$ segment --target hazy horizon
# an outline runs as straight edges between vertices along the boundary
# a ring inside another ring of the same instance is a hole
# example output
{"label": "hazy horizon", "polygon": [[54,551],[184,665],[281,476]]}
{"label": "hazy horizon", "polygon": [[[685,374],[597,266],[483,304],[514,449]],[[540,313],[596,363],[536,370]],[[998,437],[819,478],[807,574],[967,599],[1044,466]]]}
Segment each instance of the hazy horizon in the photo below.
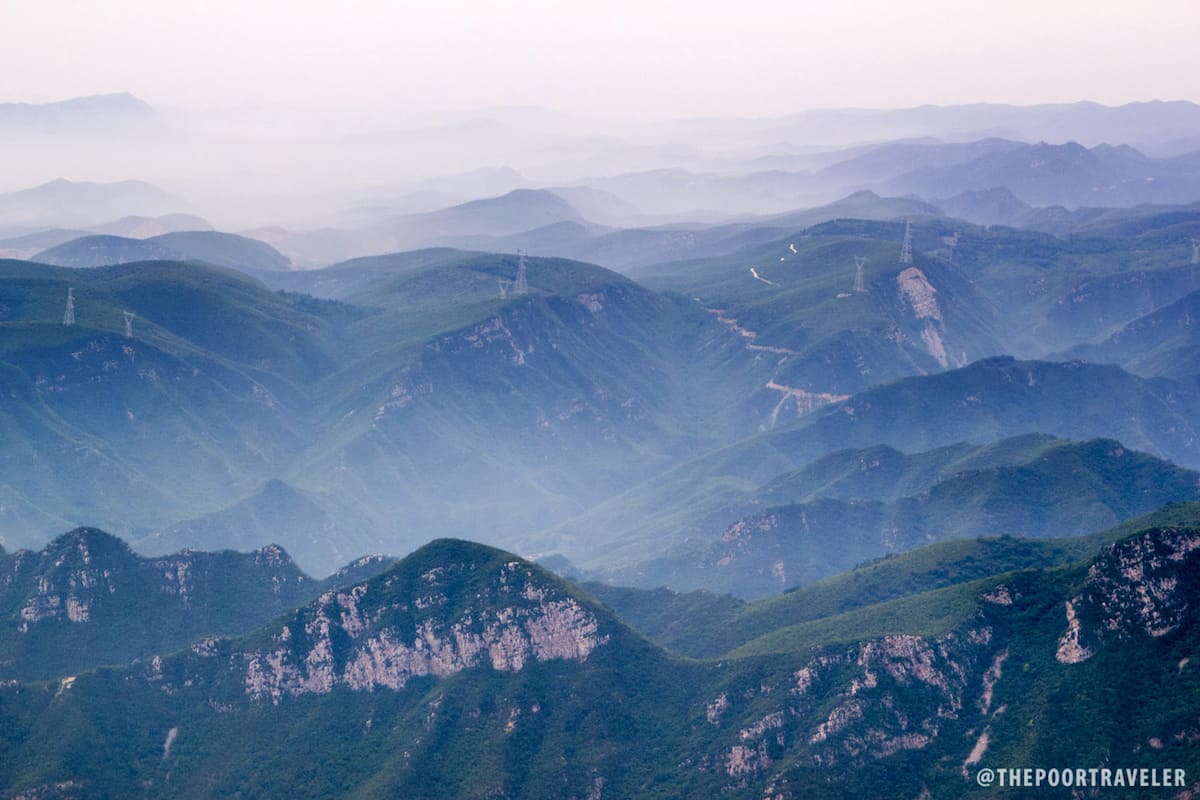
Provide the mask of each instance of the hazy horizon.
{"label": "hazy horizon", "polygon": [[168,6],[139,0],[93,5],[59,0],[22,8],[0,31],[0,101],[42,103],[78,96],[128,91],[161,108],[205,110],[272,107],[319,109],[369,120],[409,111],[445,112],[530,105],[633,121],[720,116],[765,117],[812,108],[892,108],[986,102],[1022,105],[1090,100],[1111,106],[1148,99],[1200,99],[1195,42],[1200,24],[1193,5],[1175,0],[1156,4],[1153,15],[1123,3],[1009,3],[1002,13],[936,0],[894,4],[851,2],[819,7],[751,0],[730,14],[724,4],[675,2],[493,5],[463,1],[403,8],[376,2],[175,3]]}
{"label": "hazy horizon", "polygon": [[[997,11],[934,0],[895,4],[849,1],[832,7],[747,0],[733,9],[715,2],[522,3],[511,5],[465,2],[397,6],[380,2],[153,3],[139,0],[92,4],[56,0],[11,13],[0,33],[0,102],[41,105],[97,95],[129,94],[148,104],[149,111],[118,102],[0,119],[0,193],[24,190],[58,178],[92,182],[147,181],[180,199],[160,208],[199,214],[219,228],[360,229],[400,214],[427,211],[520,188],[580,187],[628,207],[595,211],[604,224],[708,221],[814,207],[862,188],[890,189],[885,178],[822,178],[822,169],[853,157],[857,147],[923,139],[955,144],[990,139],[1132,145],[1155,157],[1200,150],[1200,110],[1193,105],[1111,111],[1129,103],[1200,99],[1197,16],[1185,2],[1157,3],[1154,15],[1121,5],[1019,2]],[[18,211],[7,226],[102,223],[108,220]],[[709,189],[668,188],[636,177],[665,169],[693,175]],[[1103,108],[1037,109],[1028,107],[1082,102]]]}

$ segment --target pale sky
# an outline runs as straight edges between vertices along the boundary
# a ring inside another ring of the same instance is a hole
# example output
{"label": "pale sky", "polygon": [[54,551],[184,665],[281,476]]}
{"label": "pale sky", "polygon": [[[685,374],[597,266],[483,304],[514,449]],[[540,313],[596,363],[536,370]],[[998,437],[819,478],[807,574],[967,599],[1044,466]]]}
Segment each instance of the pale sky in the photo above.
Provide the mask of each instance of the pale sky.
{"label": "pale sky", "polygon": [[536,105],[625,117],[780,114],[812,107],[893,107],[985,101],[1023,104],[1088,99],[1111,104],[1158,98],[1200,101],[1200,3],[1195,0],[1128,2],[1065,0],[982,2],[975,0],[845,0],[773,2],[768,0],[521,1],[447,0],[427,3],[339,0],[0,0],[0,101],[44,102],[88,94],[129,91],[156,105],[187,107],[271,104],[330,107],[339,110],[442,109],[503,105]]}

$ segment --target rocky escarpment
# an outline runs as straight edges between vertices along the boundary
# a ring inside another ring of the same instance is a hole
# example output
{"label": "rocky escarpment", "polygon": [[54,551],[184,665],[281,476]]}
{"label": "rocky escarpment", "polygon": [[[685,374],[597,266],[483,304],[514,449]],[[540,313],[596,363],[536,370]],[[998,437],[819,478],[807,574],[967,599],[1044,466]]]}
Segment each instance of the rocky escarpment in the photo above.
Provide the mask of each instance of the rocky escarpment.
{"label": "rocky escarpment", "polygon": [[1112,545],[1090,566],[1083,591],[1063,604],[1065,629],[1059,640],[1056,656],[1061,663],[1075,664],[1088,660],[1103,646],[1131,636],[1162,637],[1177,629],[1196,614],[1195,601],[1200,572],[1200,529],[1153,529]]}
{"label": "rocky escarpment", "polygon": [[249,553],[185,551],[156,558],[144,558],[119,539],[95,528],[79,528],[55,539],[42,550],[0,554],[0,679],[52,679],[80,672],[101,664],[117,663],[183,648],[198,634],[242,634],[314,598],[323,589],[378,574],[391,562],[378,556],[360,560],[325,581],[316,581],[301,571],[283,549],[272,544]]}
{"label": "rocky escarpment", "polygon": [[[1024,758],[1051,764],[1069,740],[1082,768],[1172,756],[1191,772],[1195,763],[1195,621],[1191,615],[1200,531],[1158,530],[1121,541],[1087,566],[1011,572],[846,612],[835,619],[785,625],[714,661],[679,659],[639,639],[598,605],[540,568],[507,553],[460,541],[438,540],[375,577],[324,593],[300,611],[240,639],[202,638],[178,654],[146,659],[119,670],[99,670],[38,687],[1,684],[14,731],[32,742],[12,763],[33,763],[54,750],[48,737],[73,737],[71,748],[97,748],[91,731],[152,726],[138,737],[110,738],[104,764],[136,764],[111,796],[172,796],[214,774],[223,782],[213,794],[236,794],[253,778],[273,796],[331,796],[375,786],[394,796],[479,797],[641,797],[668,775],[668,796],[710,797],[991,797],[976,790],[975,773]],[[60,760],[15,789],[79,779],[86,797],[103,793],[73,760]],[[1053,657],[1069,599],[1079,648],[1096,648],[1084,664],[1059,664]],[[39,724],[42,712],[89,723],[55,727]],[[1144,721],[1129,718],[1129,704],[1152,711]],[[508,764],[533,764],[541,777],[512,770]],[[128,717],[152,708],[148,724]]]}
{"label": "rocky escarpment", "polygon": [[303,598],[302,590],[314,581],[300,571],[284,550],[272,544],[248,554],[185,552],[149,560],[138,556],[122,541],[95,528],[79,528],[56,539],[40,552],[20,551],[0,559],[0,595],[8,595],[6,606],[19,597],[14,623],[17,631],[26,635],[38,624],[58,620],[81,624],[93,621],[95,607],[119,615],[127,603],[145,603],[147,591],[160,609],[164,603],[184,609],[196,602],[209,605],[219,600],[219,582],[226,576],[216,574],[238,568],[248,578],[252,572],[261,591],[280,596],[284,604]]}
{"label": "rocky escarpment", "polygon": [[479,665],[506,672],[519,671],[529,664],[556,659],[583,661],[609,638],[595,612],[573,597],[549,575],[527,562],[511,559],[491,564],[497,551],[444,541],[425,549],[439,552],[459,547],[458,557],[444,558],[415,573],[408,562],[378,578],[342,591],[328,592],[283,625],[273,637],[270,646],[243,653],[245,693],[254,700],[277,703],[286,696],[327,693],[339,685],[355,690],[400,689],[416,676],[448,676]]}
{"label": "rocky escarpment", "polygon": [[[959,629],[934,638],[900,633],[839,648],[827,648],[801,661],[784,682],[763,682],[745,691],[727,691],[712,699],[704,708],[705,721],[716,728],[728,728],[723,751],[704,767],[725,774],[729,791],[765,781],[771,797],[792,797],[784,788],[796,763],[822,771],[883,763],[900,752],[925,750],[946,737],[945,729],[971,723],[990,710],[992,695],[1004,655],[987,620],[981,615]],[[958,747],[958,737],[952,736],[950,747]],[[750,708],[760,709],[759,713],[748,717]]]}
{"label": "rocky escarpment", "polygon": [[913,315],[922,325],[921,338],[928,353],[945,369],[950,364],[942,337],[943,317],[937,301],[937,291],[922,271],[915,267],[910,267],[900,272],[896,279],[900,298],[910,308]]}

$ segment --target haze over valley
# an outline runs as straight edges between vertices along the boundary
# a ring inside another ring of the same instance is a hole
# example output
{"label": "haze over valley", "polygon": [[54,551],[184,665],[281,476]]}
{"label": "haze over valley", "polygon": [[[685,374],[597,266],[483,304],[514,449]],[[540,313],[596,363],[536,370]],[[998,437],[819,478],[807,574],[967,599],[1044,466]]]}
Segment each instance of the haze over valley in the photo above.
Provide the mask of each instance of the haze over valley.
{"label": "haze over valley", "polygon": [[[1200,109],[1188,6],[1169,2],[1173,25],[1130,9],[1015,6],[996,16],[922,0],[912,10],[861,4],[796,12],[755,0],[738,10],[657,3],[584,12],[557,6],[392,8],[357,1],[335,14],[321,2],[184,12],[124,0],[121,26],[91,8],[51,2],[0,34],[0,61],[26,63],[33,42],[56,41],[58,60],[0,84],[0,797],[829,798],[988,798],[1070,788],[1076,796],[1193,798],[1200,790],[1200,564]],[[1056,787],[1012,784],[1025,768],[1055,769]]]}

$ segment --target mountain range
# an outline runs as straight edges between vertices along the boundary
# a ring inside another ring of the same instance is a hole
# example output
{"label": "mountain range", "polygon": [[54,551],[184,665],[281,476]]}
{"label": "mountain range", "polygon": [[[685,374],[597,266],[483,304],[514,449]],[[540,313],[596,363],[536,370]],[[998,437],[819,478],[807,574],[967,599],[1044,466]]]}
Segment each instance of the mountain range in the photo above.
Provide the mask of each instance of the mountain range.
{"label": "mountain range", "polygon": [[34,135],[73,136],[96,136],[100,134],[131,133],[159,123],[157,111],[150,105],[130,93],[118,93],[74,98],[62,101],[38,104],[24,103],[0,103],[0,136]]}
{"label": "mountain range", "polygon": [[54,679],[107,664],[123,663],[184,648],[201,635],[232,635],[245,633],[343,583],[382,572],[391,561],[382,557],[363,557],[320,582],[302,573],[284,550],[273,544],[250,553],[181,551],[159,559],[145,559],[132,552],[126,543],[99,530],[81,528],[59,536],[38,552],[22,551],[0,554],[0,574],[4,575],[0,606],[5,611],[0,642],[0,673],[5,681]]}
{"label": "mountain range", "polygon": [[1147,797],[1133,777],[1153,768],[1173,800],[1199,796],[1200,361],[1193,330],[1200,303],[1200,108],[1190,103],[817,110],[762,119],[689,119],[598,129],[595,120],[528,107],[404,115],[368,131],[357,118],[314,119],[279,106],[188,114],[117,95],[44,106],[0,106],[0,139],[9,158],[0,219],[0,798],[180,797],[671,798],[1017,797],[1033,790],[980,785],[989,770],[1055,767],[1117,775],[1115,788],[1048,787],[1045,795]]}
{"label": "mountain range", "polygon": [[209,230],[188,230],[170,232],[143,238],[134,238],[112,235],[94,235],[75,238],[55,245],[32,256],[30,260],[62,267],[94,267],[144,261],[195,260],[218,266],[246,270],[285,270],[290,268],[290,261],[267,243],[241,236]]}
{"label": "mountain range", "polygon": [[[239,791],[250,774],[261,792],[294,796],[620,796],[834,797],[853,792],[879,797],[992,796],[972,780],[979,765],[1035,762],[1156,766],[1164,756],[1187,772],[1195,768],[1190,701],[1196,643],[1195,566],[1200,530],[1152,525],[1079,542],[1038,556],[1036,543],[1006,545],[1028,568],[971,579],[971,554],[941,561],[960,583],[921,577],[922,551],[882,579],[894,587],[905,571],[916,584],[893,598],[837,612],[838,591],[848,600],[890,565],[868,568],[822,590],[830,611],[817,611],[798,596],[722,608],[741,624],[709,629],[740,633],[720,655],[688,660],[654,645],[582,590],[511,554],[460,541],[438,540],[373,576],[357,576],[253,632],[231,637],[200,636],[186,649],[45,682],[12,681],[3,686],[0,779],[11,793],[60,797],[128,794],[201,796]],[[55,544],[76,556],[59,574],[74,585],[77,612],[92,594],[84,576],[107,569],[120,545],[94,532],[77,532]],[[110,627],[110,618],[75,613],[75,619],[37,621],[34,626]],[[700,637],[720,615],[676,616],[676,636],[689,630]],[[658,598],[659,608],[695,607],[703,597]],[[1194,507],[1179,507],[1143,521],[1195,518]],[[1144,708],[1135,723],[1122,714],[1117,696]]]}
{"label": "mountain range", "polygon": [[[1095,445],[1094,456],[1133,447],[1185,465],[1197,466],[1196,456],[1177,449],[1194,440],[1189,421],[1195,418],[1193,388],[1134,377],[1116,367],[1073,363],[1025,362],[995,357],[963,368],[904,380],[855,395],[787,425],[670,469],[544,533],[535,552],[560,552],[580,567],[655,585],[664,578],[653,559],[683,560],[701,569],[707,551],[720,561],[733,540],[752,534],[734,527],[738,520],[764,511],[747,506],[757,495],[781,506],[804,496],[791,493],[788,476],[832,452],[883,445],[910,454],[972,442],[978,445],[1037,432],[1083,441],[1102,436],[1122,441],[1124,446]],[[850,523],[835,522],[830,536],[849,530],[874,533],[874,543],[863,549],[847,546],[849,562],[809,568],[808,581],[901,546],[878,515],[883,507],[869,503],[847,504],[844,496],[829,508],[831,522],[851,508],[861,514]],[[968,482],[970,492],[947,505],[979,503],[968,515],[974,525],[1004,525],[981,512],[993,490],[980,473],[980,483]],[[1013,448],[1011,466],[1035,462],[1040,442],[1024,438]],[[1002,489],[1045,511],[1046,506],[1024,490],[1016,472]],[[772,571],[753,576],[754,594],[787,584],[785,568],[782,583]],[[1082,482],[1055,496],[1057,502],[1070,504],[1087,482],[1082,475],[1068,473]],[[867,487],[855,499],[894,501],[898,498]],[[915,496],[939,482],[932,480],[909,490]],[[1151,429],[1162,432],[1157,442],[1139,439]],[[721,570],[708,567],[713,580],[725,581]],[[1128,487],[1132,497],[1142,493],[1136,482]],[[828,550],[831,558],[843,555],[841,546]],[[821,546],[802,537],[798,546]],[[955,529],[951,519],[942,518],[939,523]]]}
{"label": "mountain range", "polygon": [[[704,407],[682,391],[703,368],[679,355],[692,341],[683,330],[723,339],[720,326],[689,305],[662,298],[607,270],[569,262],[533,260],[528,264],[530,293],[503,300],[497,280],[512,280],[516,259],[450,253],[444,262],[408,273],[382,270],[354,304],[272,292],[238,273],[188,262],[157,262],[73,270],[21,262],[4,264],[5,385],[16,402],[6,407],[6,440],[7,543],[36,544],[39,530],[64,518],[90,518],[125,535],[144,536],[209,512],[257,493],[263,481],[277,477],[366,522],[346,539],[286,540],[308,569],[326,570],[362,551],[369,540],[397,550],[434,527],[467,532],[488,516],[496,538],[506,529],[534,528],[619,486],[627,486],[725,430],[676,424],[682,415],[663,403]],[[75,294],[75,326],[60,325],[68,288]],[[508,453],[504,460],[479,455],[484,440]],[[643,378],[625,372],[632,362],[644,365]],[[706,404],[736,402],[716,393]],[[69,445],[76,439],[91,443],[84,452]],[[463,504],[468,487],[475,493],[475,505]],[[186,455],[166,458],[186,441]],[[126,337],[123,312],[134,314]],[[480,398],[493,405],[481,415]]]}
{"label": "mountain range", "polygon": [[[188,261],[137,262],[76,270],[17,260],[3,264],[0,325],[4,326],[9,460],[0,478],[6,545],[35,546],[70,525],[103,525],[155,555],[185,546],[259,547],[278,540],[310,571],[322,575],[363,552],[407,552],[432,535],[471,537],[536,555],[561,554],[588,572],[654,582],[680,564],[714,563],[729,525],[800,499],[780,496],[765,506],[739,506],[772,482],[835,451],[886,445],[906,454],[1039,432],[1080,443],[1097,438],[1190,468],[1200,463],[1194,449],[1195,384],[1187,365],[1139,375],[1156,344],[1122,351],[1105,337],[1196,290],[1182,235],[1195,224],[1168,211],[1122,219],[1069,238],[920,216],[911,222],[821,219],[833,211],[752,230],[724,255],[631,269],[638,282],[593,265],[559,259],[525,258],[526,294],[515,293],[520,257],[438,248],[353,260],[319,270],[278,270],[283,256],[252,241],[214,232],[174,233],[148,239],[100,240],[100,253],[199,259],[236,266],[234,270]],[[879,544],[900,499],[875,490],[849,498],[862,513],[855,529]],[[923,539],[916,533],[902,544],[855,547],[805,576],[804,582]],[[1129,367],[1015,360],[997,355],[1011,351],[1043,358],[1073,347],[1092,347],[1086,357]],[[722,588],[756,595],[794,582],[765,580],[761,565]],[[63,259],[86,264],[92,237],[55,246]],[[874,195],[857,195],[839,207],[850,213],[894,203]],[[1146,509],[1118,505],[1121,511],[1086,517],[1094,528]],[[76,326],[61,326],[68,289],[74,296]],[[1156,501],[1192,499],[1181,483],[1173,490]],[[979,520],[961,533],[997,532]]]}
{"label": "mountain range", "polygon": [[[158,187],[143,181],[132,180],[104,183],[57,179],[32,188],[0,194],[0,226],[31,228],[69,227],[74,228],[85,227],[124,217],[138,215],[155,217],[187,210],[188,204],[180,198]],[[17,233],[34,232],[26,230]]]}

